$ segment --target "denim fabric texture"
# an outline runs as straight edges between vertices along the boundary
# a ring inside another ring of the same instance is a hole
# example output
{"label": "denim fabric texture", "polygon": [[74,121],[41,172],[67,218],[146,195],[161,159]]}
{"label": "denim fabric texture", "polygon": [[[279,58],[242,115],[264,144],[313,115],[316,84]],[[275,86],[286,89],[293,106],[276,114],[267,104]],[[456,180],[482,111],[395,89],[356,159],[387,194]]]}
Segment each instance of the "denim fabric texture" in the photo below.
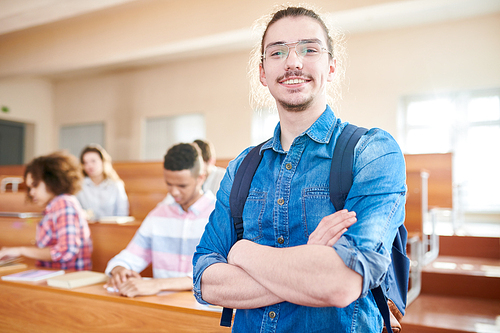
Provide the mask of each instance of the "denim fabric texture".
{"label": "denim fabric texture", "polygon": [[[353,183],[344,207],[357,213],[357,220],[333,247],[347,266],[363,276],[362,294],[356,301],[344,308],[327,307],[321,308],[308,307],[285,302],[266,307],[247,310],[237,310],[233,325],[233,332],[381,332],[383,322],[370,290],[382,282],[390,262],[391,246],[399,226],[404,223],[406,186],[405,162],[400,148],[390,134],[380,129],[375,128],[368,131],[359,141],[354,151]],[[328,105],[324,112],[309,129],[295,139],[288,152],[283,151],[280,141],[280,127],[278,123],[272,139],[262,147],[263,158],[253,179],[243,214],[244,226],[244,238],[263,245],[275,247],[289,247],[304,245],[323,217],[336,212],[329,196],[329,180],[331,161],[337,139],[347,123],[342,123]],[[236,170],[251,148],[248,148],[230,163],[217,195],[216,205],[193,259],[194,294],[200,303],[206,304],[201,293],[201,277],[205,269],[215,263],[225,263],[229,250],[237,239],[229,208],[229,195]],[[277,241],[281,236],[285,241],[281,244]]]}

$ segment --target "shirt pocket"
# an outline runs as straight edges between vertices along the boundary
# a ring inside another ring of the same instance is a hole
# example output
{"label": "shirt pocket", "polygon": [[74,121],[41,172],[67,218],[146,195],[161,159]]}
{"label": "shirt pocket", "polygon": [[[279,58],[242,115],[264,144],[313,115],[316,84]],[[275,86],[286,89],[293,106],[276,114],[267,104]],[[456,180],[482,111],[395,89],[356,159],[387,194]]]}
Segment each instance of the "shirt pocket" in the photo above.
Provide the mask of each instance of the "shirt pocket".
{"label": "shirt pocket", "polygon": [[244,230],[243,238],[254,241],[260,239],[263,235],[262,226],[262,222],[265,211],[267,192],[251,191],[248,196],[243,212]]}
{"label": "shirt pocket", "polygon": [[302,217],[304,233],[306,238],[313,232],[324,217],[335,212],[330,199],[329,188],[325,187],[312,187],[303,189],[302,194]]}

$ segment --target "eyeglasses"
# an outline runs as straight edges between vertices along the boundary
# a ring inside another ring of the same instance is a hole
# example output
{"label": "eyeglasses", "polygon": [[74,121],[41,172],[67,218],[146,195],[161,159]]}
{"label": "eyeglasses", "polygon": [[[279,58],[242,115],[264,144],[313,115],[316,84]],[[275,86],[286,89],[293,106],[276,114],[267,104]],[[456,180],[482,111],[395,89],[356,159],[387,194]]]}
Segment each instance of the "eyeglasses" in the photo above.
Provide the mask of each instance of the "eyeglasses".
{"label": "eyeglasses", "polygon": [[291,48],[295,47],[295,51],[297,55],[302,61],[307,62],[314,62],[318,60],[325,51],[333,57],[330,51],[323,47],[320,43],[313,41],[309,41],[302,41],[287,43],[281,43],[269,45],[265,50],[262,56],[262,61],[266,60],[274,62],[279,62],[283,61],[288,58]]}

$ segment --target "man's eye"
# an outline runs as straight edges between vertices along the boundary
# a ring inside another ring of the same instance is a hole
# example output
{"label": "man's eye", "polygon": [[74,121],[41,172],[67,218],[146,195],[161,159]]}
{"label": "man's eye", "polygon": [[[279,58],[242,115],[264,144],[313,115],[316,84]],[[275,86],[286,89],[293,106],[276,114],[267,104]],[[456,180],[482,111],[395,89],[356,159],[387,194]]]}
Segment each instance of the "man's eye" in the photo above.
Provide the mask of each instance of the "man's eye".
{"label": "man's eye", "polygon": [[318,53],[320,51],[316,48],[312,47],[306,47],[302,50],[301,54],[306,55],[313,55]]}
{"label": "man's eye", "polygon": [[273,50],[275,51],[271,51],[270,54],[271,57],[281,57],[286,53],[282,50]]}

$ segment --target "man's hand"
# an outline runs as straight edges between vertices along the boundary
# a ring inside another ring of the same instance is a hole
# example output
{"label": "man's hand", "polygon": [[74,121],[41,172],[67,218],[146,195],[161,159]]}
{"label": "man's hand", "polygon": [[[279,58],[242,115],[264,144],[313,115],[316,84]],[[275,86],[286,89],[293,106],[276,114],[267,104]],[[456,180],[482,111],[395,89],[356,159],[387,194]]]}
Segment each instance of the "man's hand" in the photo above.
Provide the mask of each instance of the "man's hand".
{"label": "man's hand", "polygon": [[121,285],[131,278],[141,278],[140,274],[136,272],[126,268],[122,266],[115,266],[111,272],[111,277],[108,281],[104,287],[107,288],[107,287],[111,287],[117,290],[120,290]]}
{"label": "man's hand", "polygon": [[119,293],[124,296],[133,297],[143,295],[153,295],[158,293],[162,290],[158,279],[145,279],[134,277],[130,277],[125,282],[120,285],[119,289]]}
{"label": "man's hand", "polygon": [[314,231],[309,237],[307,244],[310,245],[324,245],[330,247],[334,245],[345,231],[353,224],[357,221],[356,217],[356,213],[352,211],[350,212],[344,209],[336,212],[323,218]]}

